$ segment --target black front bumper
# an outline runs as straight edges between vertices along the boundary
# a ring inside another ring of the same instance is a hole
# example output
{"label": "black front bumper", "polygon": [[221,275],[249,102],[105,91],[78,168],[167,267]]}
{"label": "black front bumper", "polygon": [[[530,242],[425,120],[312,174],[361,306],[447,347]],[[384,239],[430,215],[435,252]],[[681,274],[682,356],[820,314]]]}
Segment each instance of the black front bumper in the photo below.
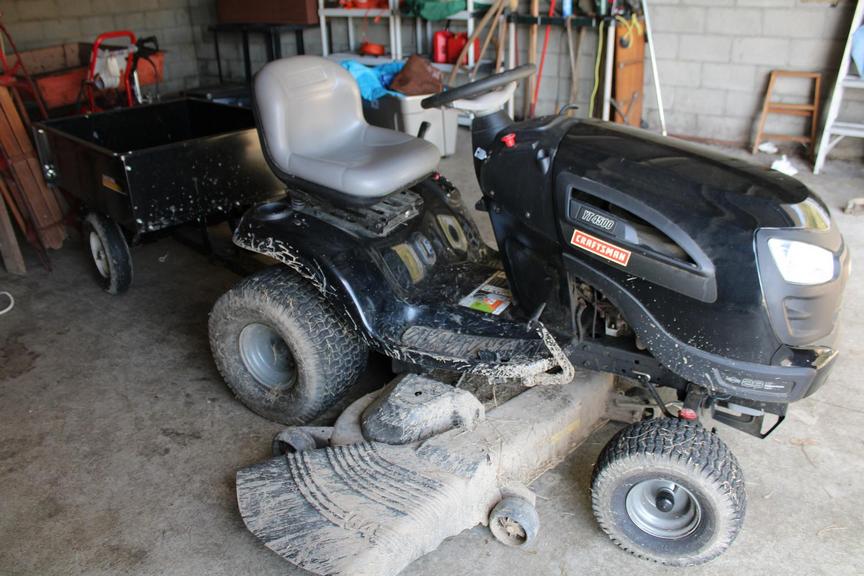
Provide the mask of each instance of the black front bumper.
{"label": "black front bumper", "polygon": [[838,354],[830,348],[822,348],[809,354],[798,354],[794,363],[781,362],[776,365],[742,361],[707,352],[679,340],[654,318],[642,302],[635,298],[602,270],[569,255],[565,255],[565,264],[571,272],[601,291],[623,314],[652,355],[665,367],[684,379],[706,388],[712,396],[722,399],[738,398],[756,402],[783,404],[796,401],[810,394],[823,384]]}

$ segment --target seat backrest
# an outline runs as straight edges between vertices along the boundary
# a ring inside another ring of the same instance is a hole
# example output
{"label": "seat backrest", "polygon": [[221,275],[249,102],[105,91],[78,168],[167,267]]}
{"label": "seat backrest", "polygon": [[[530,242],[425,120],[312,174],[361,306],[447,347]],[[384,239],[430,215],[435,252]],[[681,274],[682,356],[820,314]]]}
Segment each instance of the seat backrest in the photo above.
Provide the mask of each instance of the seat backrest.
{"label": "seat backrest", "polygon": [[269,62],[254,76],[253,95],[258,121],[258,126],[268,160],[282,172],[290,173],[291,155],[296,154],[315,157],[326,151],[340,146],[366,124],[363,114],[361,97],[356,82],[350,73],[337,63],[320,57],[301,56]]}

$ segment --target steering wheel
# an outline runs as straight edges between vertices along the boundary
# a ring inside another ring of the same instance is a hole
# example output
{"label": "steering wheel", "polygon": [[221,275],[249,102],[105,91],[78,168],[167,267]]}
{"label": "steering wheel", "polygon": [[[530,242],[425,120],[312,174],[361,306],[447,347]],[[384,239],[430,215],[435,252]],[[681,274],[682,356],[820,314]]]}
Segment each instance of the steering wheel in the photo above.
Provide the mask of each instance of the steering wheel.
{"label": "steering wheel", "polygon": [[530,76],[535,73],[535,66],[531,64],[525,64],[515,68],[491,75],[476,81],[437,93],[422,100],[420,104],[423,109],[437,108],[461,99],[471,99],[493,91],[514,82]]}

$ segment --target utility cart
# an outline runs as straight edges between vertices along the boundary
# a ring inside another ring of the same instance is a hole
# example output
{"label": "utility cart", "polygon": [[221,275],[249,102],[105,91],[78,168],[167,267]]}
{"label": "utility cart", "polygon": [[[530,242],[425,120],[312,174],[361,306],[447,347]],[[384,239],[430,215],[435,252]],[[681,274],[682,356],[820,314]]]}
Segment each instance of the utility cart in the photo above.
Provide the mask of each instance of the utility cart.
{"label": "utility cart", "polygon": [[85,239],[89,244],[99,280],[108,292],[115,294],[125,291],[131,283],[133,268],[128,246],[145,235],[183,224],[194,223],[201,225],[231,218],[253,203],[280,195],[286,186],[273,175],[263,156],[252,112],[248,109],[192,99],[182,99],[169,102],[42,122],[34,125],[37,146],[46,179],[83,208]]}

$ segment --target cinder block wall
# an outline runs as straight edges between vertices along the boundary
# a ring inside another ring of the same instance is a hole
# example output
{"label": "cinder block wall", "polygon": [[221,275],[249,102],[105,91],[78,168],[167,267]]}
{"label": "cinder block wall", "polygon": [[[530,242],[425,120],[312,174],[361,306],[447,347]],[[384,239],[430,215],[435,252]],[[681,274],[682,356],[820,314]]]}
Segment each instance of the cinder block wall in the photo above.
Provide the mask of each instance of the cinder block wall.
{"label": "cinder block wall", "polygon": [[167,52],[165,62],[165,80],[160,87],[162,94],[197,86],[199,73],[195,39],[190,21],[190,0],[0,0],[0,15],[21,50],[44,47],[70,42],[86,41],[91,42],[102,32],[120,29],[130,29],[139,37],[156,35],[162,48]]}
{"label": "cinder block wall", "polygon": [[[739,143],[749,142],[753,134],[771,70],[778,69],[822,72],[822,99],[829,95],[843,49],[855,1],[830,2],[822,0],[652,0],[652,18],[658,55],[659,75],[670,132]],[[788,102],[809,101],[811,81],[783,80],[775,89],[775,99]],[[766,126],[768,132],[804,133],[806,119],[771,115]],[[864,122],[864,94],[848,93],[850,98],[842,114]],[[657,126],[656,103],[648,93],[647,119],[652,126]],[[646,92],[654,89],[648,82]]]}
{"label": "cinder block wall", "polygon": [[[770,69],[823,71],[822,97],[828,96],[849,24],[855,0],[805,0],[651,0],[652,15],[667,122],[671,133],[743,144],[751,140]],[[216,22],[216,0],[0,0],[0,13],[22,49],[40,47],[69,41],[90,40],[108,29],[129,28],[141,35],[156,34],[167,53],[163,92],[215,83],[218,76],[210,26]],[[568,45],[562,29],[552,28],[536,112],[548,114],[568,102],[571,86]],[[587,114],[595,61],[597,38],[595,30],[586,28],[580,48],[577,104],[582,115]],[[243,61],[239,36],[225,35],[221,43],[223,73],[229,81],[243,78]],[[361,17],[355,19],[356,37],[387,43],[387,26]],[[785,81],[778,86],[776,98],[791,102],[805,101],[809,87],[804,81]],[[778,115],[768,120],[767,131],[804,133],[805,121],[799,118]],[[657,110],[647,59],[644,119],[651,128],[658,128]],[[850,93],[840,118],[864,121],[864,94]],[[332,19],[333,46],[336,52],[348,50],[346,20]],[[403,20],[403,51],[406,55],[416,50],[413,19]],[[320,30],[308,29],[304,35],[307,54],[321,53]],[[255,70],[266,60],[263,41],[253,37],[250,51]],[[519,62],[527,61],[528,27],[519,27]],[[836,155],[856,155],[864,148],[860,142],[848,141],[837,148]],[[294,34],[286,33],[283,38],[283,54],[295,53]],[[518,91],[517,110],[522,110],[523,90]],[[527,11],[528,0],[521,0],[520,10]],[[548,0],[541,2],[541,12],[548,11]],[[542,46],[544,29],[540,27],[538,43]]]}

